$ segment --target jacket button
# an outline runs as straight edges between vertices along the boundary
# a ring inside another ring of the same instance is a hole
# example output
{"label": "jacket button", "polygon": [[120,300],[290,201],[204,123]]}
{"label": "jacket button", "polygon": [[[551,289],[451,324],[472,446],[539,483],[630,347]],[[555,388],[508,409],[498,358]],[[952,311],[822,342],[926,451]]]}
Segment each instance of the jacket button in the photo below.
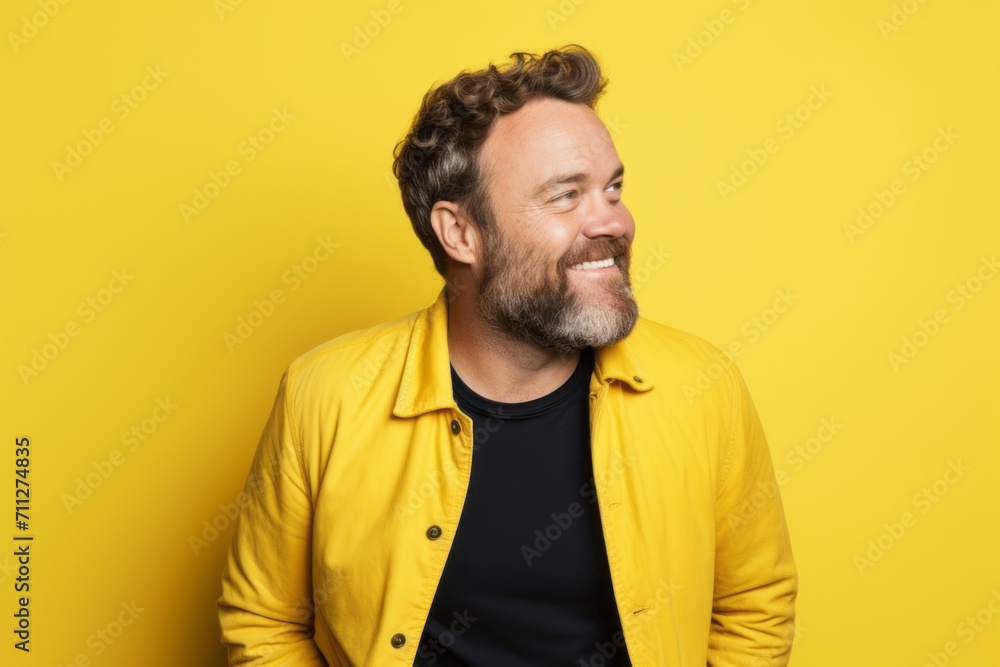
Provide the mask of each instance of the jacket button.
{"label": "jacket button", "polygon": [[633,379],[636,382],[640,384],[643,383],[643,379],[642,378],[638,376],[634,376]]}
{"label": "jacket button", "polygon": [[441,535],[442,531],[440,527],[436,525],[432,525],[426,530],[426,535],[429,539],[434,540],[438,539]]}
{"label": "jacket button", "polygon": [[459,434],[461,430],[461,426],[459,422],[456,420],[452,420],[451,425],[451,429],[454,435],[455,434]]}
{"label": "jacket button", "polygon": [[399,633],[393,635],[391,639],[391,643],[394,648],[398,648],[402,647],[405,643],[406,639],[404,635]]}

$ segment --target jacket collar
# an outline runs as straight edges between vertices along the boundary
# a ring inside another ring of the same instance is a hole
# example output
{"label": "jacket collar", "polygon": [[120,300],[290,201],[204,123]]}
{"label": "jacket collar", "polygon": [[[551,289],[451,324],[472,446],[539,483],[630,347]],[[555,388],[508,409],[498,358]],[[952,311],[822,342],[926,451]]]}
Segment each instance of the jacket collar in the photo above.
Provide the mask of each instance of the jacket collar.
{"label": "jacket collar", "polygon": [[[453,393],[448,345],[448,314],[446,289],[442,287],[434,303],[427,308],[418,312],[412,327],[402,376],[393,411],[394,416],[407,418],[437,409],[456,408]],[[634,340],[638,330],[645,327],[642,316],[631,333],[622,341],[596,350],[594,375],[601,384],[618,379],[637,391],[643,392],[653,388],[653,378],[649,376],[636,354]]]}

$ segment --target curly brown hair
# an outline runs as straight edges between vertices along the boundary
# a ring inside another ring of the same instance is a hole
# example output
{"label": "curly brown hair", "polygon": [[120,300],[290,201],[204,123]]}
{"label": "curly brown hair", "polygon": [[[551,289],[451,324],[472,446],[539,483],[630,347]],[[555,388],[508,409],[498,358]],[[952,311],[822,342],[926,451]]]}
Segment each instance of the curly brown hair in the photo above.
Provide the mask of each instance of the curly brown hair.
{"label": "curly brown hair", "polygon": [[394,148],[393,172],[399,183],[404,208],[419,239],[431,254],[436,270],[445,278],[448,257],[431,227],[430,212],[436,201],[446,200],[460,204],[485,235],[494,232],[495,222],[477,155],[499,116],[515,112],[531,99],[546,97],[585,104],[594,109],[607,84],[597,60],[591,52],[575,43],[539,55],[519,51],[510,55],[512,61],[499,68],[492,63],[485,69],[473,72],[463,71],[452,79],[430,89],[425,95],[408,133]]}

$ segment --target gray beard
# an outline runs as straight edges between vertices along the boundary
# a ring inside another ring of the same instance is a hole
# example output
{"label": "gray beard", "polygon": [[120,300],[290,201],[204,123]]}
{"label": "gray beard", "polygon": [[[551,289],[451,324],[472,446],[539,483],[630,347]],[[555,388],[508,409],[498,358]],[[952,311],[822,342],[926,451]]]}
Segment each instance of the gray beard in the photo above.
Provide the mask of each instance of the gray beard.
{"label": "gray beard", "polygon": [[597,348],[612,344],[625,338],[634,327],[638,314],[638,307],[633,295],[629,278],[630,248],[627,242],[620,238],[609,244],[608,256],[622,254],[619,266],[621,275],[616,279],[602,280],[602,289],[612,296],[612,304],[588,302],[580,292],[570,291],[567,270],[575,261],[560,260],[556,268],[556,276],[539,276],[530,269],[544,265],[544,259],[530,249],[521,253],[514,252],[501,240],[490,239],[487,244],[482,278],[479,287],[479,314],[500,333],[536,346],[564,355],[590,347]]}

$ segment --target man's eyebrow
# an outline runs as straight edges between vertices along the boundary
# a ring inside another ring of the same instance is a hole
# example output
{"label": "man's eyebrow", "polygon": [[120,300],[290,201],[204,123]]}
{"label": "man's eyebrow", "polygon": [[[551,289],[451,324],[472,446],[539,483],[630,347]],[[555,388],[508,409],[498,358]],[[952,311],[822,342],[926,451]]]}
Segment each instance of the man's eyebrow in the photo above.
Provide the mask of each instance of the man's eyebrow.
{"label": "man's eyebrow", "polygon": [[[532,198],[538,198],[558,186],[571,183],[576,184],[586,182],[588,179],[587,173],[579,172],[564,174],[558,174],[548,179],[532,192]],[[613,173],[609,180],[613,181],[623,176],[625,170],[624,165],[620,164]]]}

